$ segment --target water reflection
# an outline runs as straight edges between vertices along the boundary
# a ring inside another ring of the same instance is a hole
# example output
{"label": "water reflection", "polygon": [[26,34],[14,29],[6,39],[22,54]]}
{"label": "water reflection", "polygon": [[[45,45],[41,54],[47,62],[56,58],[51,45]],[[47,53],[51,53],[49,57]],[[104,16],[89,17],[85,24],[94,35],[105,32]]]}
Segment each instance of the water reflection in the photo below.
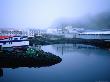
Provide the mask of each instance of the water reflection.
{"label": "water reflection", "polygon": [[[94,46],[82,44],[56,44],[52,45],[48,45],[47,47],[45,46],[42,47],[42,49],[48,52],[51,52],[55,54],[59,54],[62,55],[71,53],[78,52],[82,54],[88,55],[93,54],[100,55],[98,54],[102,55],[105,54],[103,55],[107,55],[110,54],[110,51],[106,49],[102,49]],[[47,48],[48,46],[48,50]],[[108,53],[109,54],[107,54],[107,53]]]}
{"label": "water reflection", "polygon": [[55,49],[60,52],[61,52],[61,53],[63,56],[66,51],[68,52],[72,52],[77,50],[88,49],[94,49],[94,50],[98,48],[90,45],[78,44],[60,44],[58,45],[52,45],[54,49]]}
{"label": "water reflection", "polygon": [[[4,71],[4,76],[0,78],[0,82],[35,82],[90,82],[105,81],[109,82],[110,80],[110,51],[108,50],[101,49],[93,46],[80,44],[56,44],[52,45],[47,45],[40,47],[46,52],[50,52],[59,56],[62,58],[62,62],[58,64],[46,68],[42,67],[44,68],[35,69],[37,68],[19,68],[14,70],[12,69],[3,68]],[[1,77],[3,72],[3,71],[1,71]]]}
{"label": "water reflection", "polygon": [[[64,78],[63,82],[95,82],[99,80],[104,81],[110,81],[110,52],[109,50],[98,48],[90,45],[76,44],[53,44],[55,45],[51,45],[43,46],[42,49],[48,52],[49,52],[59,55],[62,59],[62,63],[60,63],[60,66],[59,66],[62,71],[63,72],[60,72],[62,76],[60,77],[63,78]],[[64,75],[62,74],[66,74],[66,76]]]}
{"label": "water reflection", "polygon": [[3,75],[3,70],[4,69],[0,68],[0,77],[4,76]]}

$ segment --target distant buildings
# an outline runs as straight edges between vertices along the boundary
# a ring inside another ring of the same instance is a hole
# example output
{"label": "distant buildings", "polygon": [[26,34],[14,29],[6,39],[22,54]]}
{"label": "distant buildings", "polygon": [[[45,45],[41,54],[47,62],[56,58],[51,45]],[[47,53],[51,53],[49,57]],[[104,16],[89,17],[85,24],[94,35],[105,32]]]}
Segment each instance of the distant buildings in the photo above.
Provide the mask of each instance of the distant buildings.
{"label": "distant buildings", "polygon": [[101,31],[88,31],[82,28],[74,28],[70,25],[65,27],[59,28],[49,28],[45,30],[39,29],[29,29],[23,30],[9,29],[4,29],[0,30],[0,36],[27,36],[28,37],[41,36],[45,34],[55,35],[59,36],[63,36],[65,38],[77,38],[92,39],[110,39],[110,31],[105,30]]}
{"label": "distant buildings", "polygon": [[18,36],[22,35],[22,31],[18,30],[10,30],[4,29],[6,30],[1,30],[0,33],[0,35],[7,36],[16,36],[14,35]]}
{"label": "distant buildings", "polygon": [[41,36],[47,32],[45,30],[37,29],[29,29],[28,32],[28,37]]}
{"label": "distant buildings", "polygon": [[28,29],[24,30],[10,29],[0,29],[0,36],[21,36],[34,37],[36,35],[37,36],[41,36],[41,35],[46,33],[46,31],[45,30],[35,29],[29,29],[27,30]]}
{"label": "distant buildings", "polygon": [[55,28],[48,28],[46,32],[47,34],[51,34],[54,35],[58,34],[57,29]]}
{"label": "distant buildings", "polygon": [[64,36],[62,37],[69,38],[76,38],[76,35],[84,31],[84,29],[82,28],[74,28],[71,26],[65,26],[67,27],[58,28],[48,29],[48,33],[55,35]]}
{"label": "distant buildings", "polygon": [[82,28],[74,28],[71,26],[67,26],[66,28],[65,26],[64,37],[67,38],[77,38],[77,35],[80,33],[84,32],[84,29]]}
{"label": "distant buildings", "polygon": [[103,31],[97,30],[90,30],[92,31],[88,30],[90,31],[83,29],[85,28],[74,28],[70,25],[71,26],[68,26],[60,28],[51,28],[47,29],[47,34],[55,35],[62,36],[65,38],[77,38],[90,39],[110,39],[110,31],[108,30],[101,30]]}

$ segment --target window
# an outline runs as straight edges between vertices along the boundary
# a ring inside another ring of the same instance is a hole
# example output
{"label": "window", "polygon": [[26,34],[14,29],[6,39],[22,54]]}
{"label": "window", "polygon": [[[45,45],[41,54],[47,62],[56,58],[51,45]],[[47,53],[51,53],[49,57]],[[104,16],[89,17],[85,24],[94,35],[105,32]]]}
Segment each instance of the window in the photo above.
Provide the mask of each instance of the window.
{"label": "window", "polygon": [[9,44],[12,44],[12,41],[9,41]]}
{"label": "window", "polygon": [[22,37],[21,37],[20,40],[24,38]]}
{"label": "window", "polygon": [[7,44],[5,43],[7,42],[3,42],[3,45]]}
{"label": "window", "polygon": [[18,40],[18,38],[14,38],[14,40]]}

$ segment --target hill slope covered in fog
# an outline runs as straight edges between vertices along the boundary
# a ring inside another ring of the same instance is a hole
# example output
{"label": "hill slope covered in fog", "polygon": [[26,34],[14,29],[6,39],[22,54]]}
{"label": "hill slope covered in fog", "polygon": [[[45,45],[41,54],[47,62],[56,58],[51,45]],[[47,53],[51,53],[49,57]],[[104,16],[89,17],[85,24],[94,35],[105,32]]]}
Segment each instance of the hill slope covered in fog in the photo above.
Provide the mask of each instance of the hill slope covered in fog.
{"label": "hill slope covered in fog", "polygon": [[60,28],[60,27],[64,27],[70,25],[71,25],[75,28],[79,28],[92,29],[105,30],[106,28],[106,30],[110,29],[110,12],[102,12],[104,13],[100,13],[96,15],[92,16],[88,16],[88,15],[81,18],[78,18],[77,20],[73,18],[62,18],[58,19],[54,22],[52,26]]}

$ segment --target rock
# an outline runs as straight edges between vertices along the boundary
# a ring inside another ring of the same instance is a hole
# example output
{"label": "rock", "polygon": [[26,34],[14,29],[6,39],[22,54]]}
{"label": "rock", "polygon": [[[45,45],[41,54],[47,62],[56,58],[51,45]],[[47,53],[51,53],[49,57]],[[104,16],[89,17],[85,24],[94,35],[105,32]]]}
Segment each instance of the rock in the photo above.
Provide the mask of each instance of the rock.
{"label": "rock", "polygon": [[27,55],[26,53],[22,52],[20,52],[18,53],[14,51],[15,52],[2,52],[2,54],[0,56],[0,68],[10,68],[25,67],[37,67],[50,66],[61,62],[62,60],[59,56],[53,55],[55,54],[44,52],[42,49],[41,51],[37,51],[37,52],[33,54],[31,52],[31,55]]}

